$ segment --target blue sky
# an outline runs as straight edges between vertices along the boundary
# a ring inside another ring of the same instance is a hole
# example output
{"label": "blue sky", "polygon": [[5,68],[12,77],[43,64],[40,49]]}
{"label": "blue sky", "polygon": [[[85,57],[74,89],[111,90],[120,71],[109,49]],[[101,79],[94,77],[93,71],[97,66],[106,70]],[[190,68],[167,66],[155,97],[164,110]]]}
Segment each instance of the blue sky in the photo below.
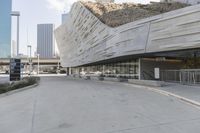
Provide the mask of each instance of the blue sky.
{"label": "blue sky", "polygon": [[[72,4],[78,0],[13,0],[13,11],[19,11],[21,12],[20,21],[20,53],[28,54],[27,53],[27,44],[31,44],[33,46],[33,50],[34,50],[32,53],[36,51],[37,39],[37,24],[46,23],[54,23],[57,28],[61,23],[61,15],[64,11],[67,12],[69,11]],[[116,2],[128,2],[143,3],[147,3],[150,1],[148,0],[116,0]],[[13,30],[12,39],[16,41],[16,18],[13,18]],[[27,34],[28,32],[28,36],[27,38]]]}

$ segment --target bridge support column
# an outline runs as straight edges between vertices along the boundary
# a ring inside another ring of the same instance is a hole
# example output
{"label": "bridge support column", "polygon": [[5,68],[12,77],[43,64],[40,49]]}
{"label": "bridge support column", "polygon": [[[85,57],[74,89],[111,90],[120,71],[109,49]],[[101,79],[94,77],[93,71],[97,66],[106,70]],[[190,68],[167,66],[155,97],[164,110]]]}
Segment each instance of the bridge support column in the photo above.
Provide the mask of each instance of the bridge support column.
{"label": "bridge support column", "polygon": [[72,71],[71,68],[68,68],[68,75],[72,75]]}
{"label": "bridge support column", "polygon": [[68,67],[66,69],[66,75],[69,76],[70,74],[71,69]]}

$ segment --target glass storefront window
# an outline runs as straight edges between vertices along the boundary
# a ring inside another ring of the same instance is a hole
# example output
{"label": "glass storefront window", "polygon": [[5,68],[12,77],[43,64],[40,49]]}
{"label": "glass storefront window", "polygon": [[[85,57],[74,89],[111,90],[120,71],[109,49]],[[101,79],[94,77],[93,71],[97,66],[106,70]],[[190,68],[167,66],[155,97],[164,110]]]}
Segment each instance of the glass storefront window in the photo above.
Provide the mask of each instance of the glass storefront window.
{"label": "glass storefront window", "polygon": [[139,61],[137,60],[128,60],[126,61],[114,63],[112,63],[97,65],[84,67],[76,68],[72,68],[72,74],[78,74],[76,73],[83,74],[87,74],[99,76],[112,77],[120,77],[132,79],[138,79],[139,77]]}

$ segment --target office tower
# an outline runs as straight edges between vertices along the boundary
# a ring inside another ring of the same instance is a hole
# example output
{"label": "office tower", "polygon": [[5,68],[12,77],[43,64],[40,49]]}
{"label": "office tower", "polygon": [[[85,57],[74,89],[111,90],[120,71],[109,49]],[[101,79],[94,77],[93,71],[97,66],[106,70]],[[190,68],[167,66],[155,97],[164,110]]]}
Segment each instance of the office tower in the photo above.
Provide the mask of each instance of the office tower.
{"label": "office tower", "polygon": [[0,0],[0,58],[7,58],[11,56],[11,17],[10,13],[11,15],[12,5],[12,0]]}
{"label": "office tower", "polygon": [[54,24],[38,24],[37,27],[37,52],[40,56],[40,58],[54,58],[55,52],[55,45],[54,32],[53,34],[54,30]]}
{"label": "office tower", "polygon": [[66,14],[62,14],[62,23],[63,25],[66,21],[67,22],[68,17],[69,19],[69,14],[67,12]]}

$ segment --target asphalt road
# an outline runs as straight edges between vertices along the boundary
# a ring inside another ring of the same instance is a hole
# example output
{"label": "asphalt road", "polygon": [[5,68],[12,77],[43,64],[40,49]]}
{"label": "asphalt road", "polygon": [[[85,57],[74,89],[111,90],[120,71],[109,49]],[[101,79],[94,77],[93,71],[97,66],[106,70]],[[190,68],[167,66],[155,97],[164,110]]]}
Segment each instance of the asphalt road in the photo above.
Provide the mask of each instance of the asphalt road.
{"label": "asphalt road", "polygon": [[169,97],[144,89],[141,87],[135,87],[125,84],[110,82],[87,81],[81,80],[71,80],[64,77],[43,77],[39,86],[33,89],[28,90],[4,97],[0,97],[0,133],[200,133],[200,110],[190,105],[171,97]]}

